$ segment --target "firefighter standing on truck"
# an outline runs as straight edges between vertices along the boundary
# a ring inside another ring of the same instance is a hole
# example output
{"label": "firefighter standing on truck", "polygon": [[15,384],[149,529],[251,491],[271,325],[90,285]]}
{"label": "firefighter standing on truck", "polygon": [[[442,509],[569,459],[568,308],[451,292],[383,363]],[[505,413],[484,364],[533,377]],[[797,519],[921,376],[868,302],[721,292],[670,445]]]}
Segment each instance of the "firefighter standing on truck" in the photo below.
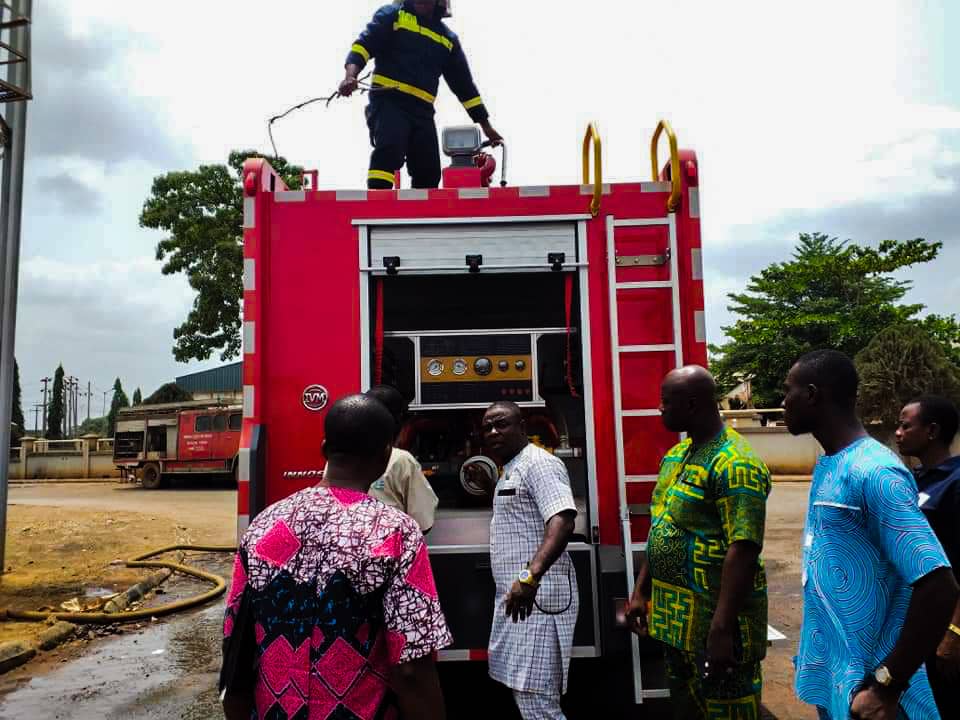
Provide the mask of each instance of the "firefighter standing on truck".
{"label": "firefighter standing on truck", "polygon": [[340,95],[349,96],[358,88],[358,76],[369,61],[376,57],[376,65],[372,80],[373,90],[366,113],[373,147],[368,178],[368,189],[393,189],[395,172],[406,162],[413,188],[437,188],[441,179],[440,152],[434,116],[434,104],[441,74],[473,120],[480,125],[488,139],[496,146],[503,140],[489,122],[489,114],[473,81],[467,60],[458,37],[441,20],[449,14],[449,0],[405,0],[380,9],[352,47],[346,62],[346,76],[339,88]]}

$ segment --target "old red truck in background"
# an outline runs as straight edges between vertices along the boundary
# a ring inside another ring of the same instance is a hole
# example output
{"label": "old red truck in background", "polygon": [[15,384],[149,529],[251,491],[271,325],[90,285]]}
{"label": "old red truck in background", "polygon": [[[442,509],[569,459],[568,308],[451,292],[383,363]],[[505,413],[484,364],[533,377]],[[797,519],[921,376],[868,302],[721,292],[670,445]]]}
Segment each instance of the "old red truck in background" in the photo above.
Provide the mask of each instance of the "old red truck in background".
{"label": "old red truck in background", "polygon": [[122,409],[118,417],[114,441],[114,460],[118,468],[130,474],[139,472],[144,489],[156,489],[161,487],[165,479],[174,475],[201,474],[219,474],[230,477],[235,476],[242,420],[242,407],[213,404],[209,401],[195,401],[172,404],[144,405]]}

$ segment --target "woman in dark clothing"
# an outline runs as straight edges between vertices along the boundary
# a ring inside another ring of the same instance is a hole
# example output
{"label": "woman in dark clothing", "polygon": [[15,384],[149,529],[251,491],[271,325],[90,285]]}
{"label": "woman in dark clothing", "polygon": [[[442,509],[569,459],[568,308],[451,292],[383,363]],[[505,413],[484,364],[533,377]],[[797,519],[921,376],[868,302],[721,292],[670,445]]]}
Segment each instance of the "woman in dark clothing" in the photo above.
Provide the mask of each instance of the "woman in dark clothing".
{"label": "woman in dark clothing", "polygon": [[[917,458],[921,464],[914,472],[918,486],[920,506],[944,548],[954,570],[955,576],[960,580],[960,456],[951,457],[951,445],[957,433],[960,418],[957,408],[947,399],[935,396],[924,396],[908,404],[902,409],[896,434],[897,445],[902,455]],[[960,718],[960,605],[958,605],[946,634],[939,646],[935,657],[929,659],[926,664],[928,676],[942,718]]]}

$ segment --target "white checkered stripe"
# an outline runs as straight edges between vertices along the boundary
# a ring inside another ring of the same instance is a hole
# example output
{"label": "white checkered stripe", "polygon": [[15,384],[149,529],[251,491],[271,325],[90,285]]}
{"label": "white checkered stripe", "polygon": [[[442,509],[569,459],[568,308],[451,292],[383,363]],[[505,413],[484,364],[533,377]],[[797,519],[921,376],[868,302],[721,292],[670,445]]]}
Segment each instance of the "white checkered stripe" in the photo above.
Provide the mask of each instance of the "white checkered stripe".
{"label": "white checkered stripe", "polygon": [[565,690],[578,608],[578,592],[575,573],[570,556],[565,552],[542,580],[536,600],[546,611],[560,611],[570,605],[568,610],[559,615],[548,615],[536,610],[525,623],[515,624],[504,615],[504,597],[521,571],[533,557],[543,540],[545,522],[558,513],[576,509],[566,468],[561,460],[531,444],[505,466],[496,490],[491,528],[491,562],[497,593],[490,641],[489,668],[491,677],[516,690],[559,695]]}

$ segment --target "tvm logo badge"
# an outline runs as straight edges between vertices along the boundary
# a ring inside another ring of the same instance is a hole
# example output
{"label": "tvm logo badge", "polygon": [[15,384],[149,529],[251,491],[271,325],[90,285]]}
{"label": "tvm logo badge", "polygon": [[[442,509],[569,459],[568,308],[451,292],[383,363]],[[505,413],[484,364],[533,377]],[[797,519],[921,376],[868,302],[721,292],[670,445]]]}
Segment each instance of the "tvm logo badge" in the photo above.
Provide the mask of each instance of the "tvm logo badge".
{"label": "tvm logo badge", "polygon": [[324,386],[315,384],[307,387],[302,394],[302,404],[308,410],[312,412],[320,412],[327,406],[329,399],[329,395],[327,390]]}

